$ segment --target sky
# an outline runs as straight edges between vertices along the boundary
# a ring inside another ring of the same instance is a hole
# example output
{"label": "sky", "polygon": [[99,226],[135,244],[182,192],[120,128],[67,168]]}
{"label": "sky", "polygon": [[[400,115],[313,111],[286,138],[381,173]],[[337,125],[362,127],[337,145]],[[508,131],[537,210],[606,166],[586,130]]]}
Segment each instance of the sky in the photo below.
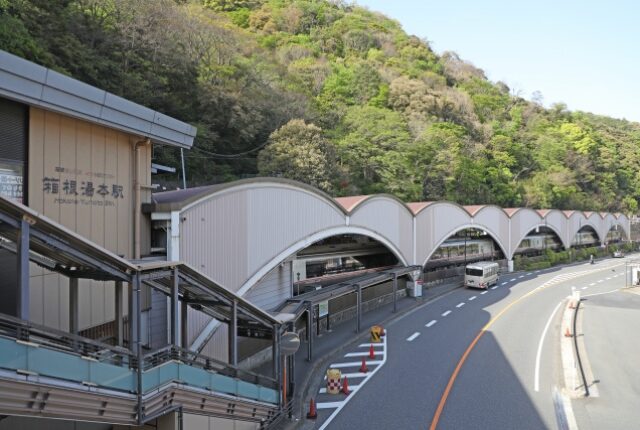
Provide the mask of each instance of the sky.
{"label": "sky", "polygon": [[560,102],[565,103],[570,110],[578,110],[640,122],[640,1],[622,0],[554,0],[509,0],[356,0],[357,4],[382,13],[400,22],[406,32],[427,40],[436,52],[455,51],[465,60],[484,70],[490,80],[505,82],[513,91],[528,100],[535,91],[541,91],[545,107]]}

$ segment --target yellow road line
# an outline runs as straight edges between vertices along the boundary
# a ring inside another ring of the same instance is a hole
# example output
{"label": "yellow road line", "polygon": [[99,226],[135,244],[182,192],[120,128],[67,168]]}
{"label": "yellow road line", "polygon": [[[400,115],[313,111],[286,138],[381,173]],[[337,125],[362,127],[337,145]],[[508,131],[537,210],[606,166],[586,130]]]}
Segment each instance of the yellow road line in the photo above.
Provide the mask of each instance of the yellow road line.
{"label": "yellow road line", "polygon": [[[541,286],[527,293],[514,301],[505,307],[482,328],[467,348],[460,359],[449,380],[435,412],[429,430],[435,430],[439,422],[443,410],[451,390],[459,373],[467,358],[477,343],[487,330],[504,314],[513,306],[523,300],[555,284],[552,279]],[[583,276],[599,272],[600,271],[609,270],[614,267],[618,267],[620,265],[616,265],[591,271],[578,272],[575,277]]]}

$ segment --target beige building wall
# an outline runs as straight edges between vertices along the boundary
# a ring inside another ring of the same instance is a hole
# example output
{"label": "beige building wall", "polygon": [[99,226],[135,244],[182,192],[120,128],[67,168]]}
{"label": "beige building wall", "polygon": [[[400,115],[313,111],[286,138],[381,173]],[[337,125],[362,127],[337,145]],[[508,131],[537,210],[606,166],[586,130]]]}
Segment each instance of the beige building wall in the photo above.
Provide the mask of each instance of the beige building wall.
{"label": "beige building wall", "polygon": [[[132,258],[134,245],[134,145],[141,138],[95,124],[32,107],[29,120],[28,206],[109,250],[126,258]],[[68,329],[68,278],[31,265],[31,319],[35,322],[64,330]],[[82,329],[115,319],[115,288],[113,283],[81,281],[79,292],[80,313],[78,328]],[[140,181],[142,188],[142,202],[150,200],[151,162],[151,145],[145,145],[140,148]],[[149,233],[142,235],[141,242],[143,254],[150,249]],[[143,219],[142,231],[146,231]]]}

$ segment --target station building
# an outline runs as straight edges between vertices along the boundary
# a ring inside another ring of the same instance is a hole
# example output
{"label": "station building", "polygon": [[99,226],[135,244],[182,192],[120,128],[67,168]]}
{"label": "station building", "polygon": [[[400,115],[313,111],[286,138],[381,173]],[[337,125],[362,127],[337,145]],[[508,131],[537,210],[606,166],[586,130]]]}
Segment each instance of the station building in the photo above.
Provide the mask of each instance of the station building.
{"label": "station building", "polygon": [[164,430],[215,421],[217,428],[254,429],[273,419],[279,409],[278,368],[274,367],[267,379],[182,349],[189,337],[188,302],[206,314],[239,329],[248,323],[270,331],[276,351],[279,326],[275,319],[181,262],[154,262],[151,253],[151,219],[141,208],[151,201],[152,146],[161,145],[190,149],[197,130],[188,124],[0,50],[0,197],[0,294],[0,429],[71,428],[101,429],[124,428],[147,423]]}

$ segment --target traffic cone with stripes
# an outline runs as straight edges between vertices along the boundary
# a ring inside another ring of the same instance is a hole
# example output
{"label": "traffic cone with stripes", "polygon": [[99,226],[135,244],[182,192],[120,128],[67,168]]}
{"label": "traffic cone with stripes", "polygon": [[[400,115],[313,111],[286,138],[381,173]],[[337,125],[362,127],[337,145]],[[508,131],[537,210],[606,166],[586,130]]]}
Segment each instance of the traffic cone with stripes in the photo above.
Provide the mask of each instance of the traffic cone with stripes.
{"label": "traffic cone with stripes", "polygon": [[375,357],[374,349],[373,344],[370,344],[369,354],[369,358],[372,359],[376,358]]}
{"label": "traffic cone with stripes", "polygon": [[309,411],[307,415],[307,418],[310,419],[316,419],[317,417],[317,413],[316,406],[314,398],[311,398],[310,403]]}
{"label": "traffic cone with stripes", "polygon": [[567,337],[572,337],[572,335],[569,329],[569,327],[566,327],[566,328],[564,336]]}
{"label": "traffic cone with stripes", "polygon": [[367,373],[368,371],[365,359],[363,356],[361,366],[359,370],[360,373]]}
{"label": "traffic cone with stripes", "polygon": [[351,393],[348,386],[348,380],[346,374],[343,379],[342,388],[341,390],[343,394],[348,395]]}

